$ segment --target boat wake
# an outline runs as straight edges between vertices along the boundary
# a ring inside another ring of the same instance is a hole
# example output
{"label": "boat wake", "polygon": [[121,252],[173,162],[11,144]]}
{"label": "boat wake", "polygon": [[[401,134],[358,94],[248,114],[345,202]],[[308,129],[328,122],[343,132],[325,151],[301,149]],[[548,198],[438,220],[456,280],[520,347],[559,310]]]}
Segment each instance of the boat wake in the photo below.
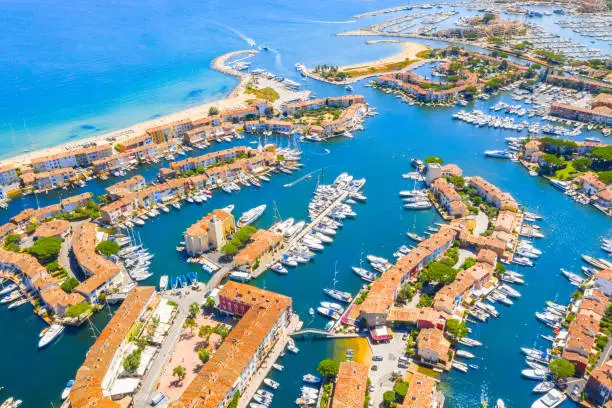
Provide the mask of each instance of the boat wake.
{"label": "boat wake", "polygon": [[228,30],[232,32],[238,36],[246,42],[249,46],[254,47],[255,47],[256,43],[254,39],[248,36],[236,29],[232,27],[222,23],[215,21],[210,21],[210,22]]}

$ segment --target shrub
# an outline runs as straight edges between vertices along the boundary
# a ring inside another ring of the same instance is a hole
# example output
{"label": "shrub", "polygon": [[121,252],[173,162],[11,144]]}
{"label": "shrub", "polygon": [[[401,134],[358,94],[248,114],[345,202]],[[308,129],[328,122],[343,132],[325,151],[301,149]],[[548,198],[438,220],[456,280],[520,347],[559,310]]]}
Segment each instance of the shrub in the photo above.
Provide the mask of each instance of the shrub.
{"label": "shrub", "polygon": [[80,282],[75,278],[73,277],[68,277],[60,286],[60,287],[64,292],[68,293],[72,293],[77,286],[78,286]]}
{"label": "shrub", "polygon": [[113,241],[105,240],[99,243],[95,248],[95,250],[103,254],[104,255],[109,256],[117,254],[119,252],[120,248],[119,244]]}

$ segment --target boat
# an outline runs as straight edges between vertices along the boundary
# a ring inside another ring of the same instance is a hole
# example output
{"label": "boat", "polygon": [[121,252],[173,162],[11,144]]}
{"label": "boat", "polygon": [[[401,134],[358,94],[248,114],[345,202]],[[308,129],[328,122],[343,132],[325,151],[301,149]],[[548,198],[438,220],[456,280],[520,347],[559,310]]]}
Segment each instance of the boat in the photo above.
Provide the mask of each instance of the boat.
{"label": "boat", "polygon": [[410,232],[406,234],[408,237],[417,242],[422,242],[425,238],[415,233],[411,232]]}
{"label": "boat", "polygon": [[457,350],[455,355],[466,358],[470,358],[470,359],[475,357],[474,354],[471,353],[465,350]]}
{"label": "boat", "polygon": [[322,315],[333,319],[337,319],[341,316],[336,311],[323,307],[317,307],[317,312]]}
{"label": "boat", "polygon": [[43,348],[49,344],[60,335],[64,332],[65,326],[57,324],[52,324],[47,332],[39,339],[38,348]]}
{"label": "boat", "polygon": [[231,204],[223,208],[222,209],[222,210],[231,214],[233,211],[235,207],[235,205],[233,204]]}
{"label": "boat", "polygon": [[505,150],[485,150],[484,153],[486,157],[498,158],[507,159],[511,158],[511,154],[509,151]]}
{"label": "boat", "polygon": [[549,373],[545,370],[537,369],[525,369],[521,371],[521,375],[526,378],[532,380],[545,380],[548,374]]}
{"label": "boat", "polygon": [[453,360],[451,364],[452,364],[452,368],[454,368],[458,370],[459,371],[466,373],[468,372],[468,368],[467,364],[460,362],[456,360]]}
{"label": "boat", "polygon": [[291,343],[287,345],[287,350],[295,354],[299,353],[299,348],[296,347],[295,344]]}
{"label": "boat", "polygon": [[532,391],[535,393],[545,393],[549,391],[555,387],[555,383],[552,381],[543,381],[535,386]]}
{"label": "boat", "polygon": [[376,274],[363,268],[357,267],[352,267],[353,272],[354,272],[364,280],[367,282],[373,282],[376,278]]}
{"label": "boat", "polygon": [[[275,390],[278,389],[280,384],[277,382],[269,378],[265,378],[263,381],[265,385],[269,386],[270,387]],[[280,371],[282,371],[281,369]]]}
{"label": "boat", "polygon": [[300,407],[307,406],[311,406],[316,404],[317,400],[313,398],[305,398],[301,397],[303,398],[297,398],[295,401],[296,405]]}
{"label": "boat", "polygon": [[280,274],[287,274],[288,272],[288,271],[284,266],[279,263],[275,264],[269,268],[273,271]]}
{"label": "boat", "polygon": [[160,277],[160,281],[159,286],[161,291],[163,291],[167,289],[168,283],[168,279],[169,281],[168,275],[163,275]]}
{"label": "boat", "polygon": [[14,301],[21,297],[21,293],[18,291],[14,291],[12,292],[1,299],[0,300],[0,304],[9,303]]}
{"label": "boat", "polygon": [[338,303],[322,301],[320,304],[324,307],[335,311],[339,313],[343,313],[344,312],[344,308],[339,304]]}
{"label": "boat", "polygon": [[282,372],[284,370],[284,366],[279,364],[275,364],[277,363],[273,364],[272,363],[272,367],[276,370]]}
{"label": "boat", "polygon": [[317,384],[321,382],[321,378],[313,375],[311,374],[307,374],[303,376],[303,381],[307,383]]}
{"label": "boat", "polygon": [[62,400],[66,400],[68,397],[70,393],[72,387],[74,383],[74,380],[69,380],[66,385],[66,386],[62,392],[61,397]]}
{"label": "boat", "polygon": [[9,310],[11,310],[28,303],[28,300],[25,298],[21,298],[11,303],[8,307]]}
{"label": "boat", "polygon": [[506,406],[503,400],[502,399],[498,399],[496,402],[496,408],[506,408]]}
{"label": "boat", "polygon": [[250,273],[246,272],[236,271],[234,271],[229,274],[229,278],[236,281],[243,282],[248,282],[252,277]]}
{"label": "boat", "polygon": [[412,210],[417,210],[428,209],[432,207],[432,204],[428,201],[419,201],[417,202],[404,204],[402,208]]}
{"label": "boat", "polygon": [[249,210],[242,214],[238,221],[238,227],[243,227],[252,223],[260,217],[266,209],[266,205],[264,204]]}
{"label": "boat", "polygon": [[347,292],[343,292],[335,289],[331,289],[325,288],[322,290],[329,296],[334,299],[339,300],[343,302],[347,302],[348,303],[352,301],[352,296],[351,294]]}
{"label": "boat", "polygon": [[531,406],[531,408],[554,408],[562,404],[567,398],[565,394],[558,390],[553,388],[549,391],[543,396],[534,402]]}
{"label": "boat", "polygon": [[2,296],[11,292],[16,289],[17,289],[17,285],[13,283],[10,284],[0,290],[0,296]]}
{"label": "boat", "polygon": [[521,347],[520,349],[522,353],[529,357],[539,360],[543,357],[545,353],[539,350],[531,348]]}
{"label": "boat", "polygon": [[476,340],[470,338],[464,337],[460,339],[459,338],[459,343],[464,345],[470,347],[482,346],[482,343]]}

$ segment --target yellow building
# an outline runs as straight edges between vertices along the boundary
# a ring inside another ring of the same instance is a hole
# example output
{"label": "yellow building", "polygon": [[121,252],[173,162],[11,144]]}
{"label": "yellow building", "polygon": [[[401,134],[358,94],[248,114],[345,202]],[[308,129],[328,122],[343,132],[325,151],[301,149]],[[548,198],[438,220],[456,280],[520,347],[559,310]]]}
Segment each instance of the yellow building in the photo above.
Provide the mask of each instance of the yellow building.
{"label": "yellow building", "polygon": [[185,240],[186,250],[191,257],[213,249],[219,249],[225,244],[227,239],[236,229],[234,217],[228,212],[224,210],[215,210],[207,215],[187,229],[184,236]]}

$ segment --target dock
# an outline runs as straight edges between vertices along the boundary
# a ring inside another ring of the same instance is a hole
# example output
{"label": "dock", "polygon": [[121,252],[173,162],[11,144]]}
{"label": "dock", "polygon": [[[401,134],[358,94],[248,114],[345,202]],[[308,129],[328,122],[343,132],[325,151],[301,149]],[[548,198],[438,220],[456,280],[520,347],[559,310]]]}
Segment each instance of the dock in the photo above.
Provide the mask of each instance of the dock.
{"label": "dock", "polygon": [[[348,195],[348,191],[343,191],[336,200],[309,223],[297,234],[289,240],[285,242],[285,248],[289,248],[302,239],[305,235],[311,231],[313,227],[319,223],[339,204],[343,202]],[[257,278],[262,274],[269,269],[269,267],[280,261],[281,258],[286,252],[281,250],[273,256],[269,263],[260,266],[254,271],[251,274],[253,278]]]}

